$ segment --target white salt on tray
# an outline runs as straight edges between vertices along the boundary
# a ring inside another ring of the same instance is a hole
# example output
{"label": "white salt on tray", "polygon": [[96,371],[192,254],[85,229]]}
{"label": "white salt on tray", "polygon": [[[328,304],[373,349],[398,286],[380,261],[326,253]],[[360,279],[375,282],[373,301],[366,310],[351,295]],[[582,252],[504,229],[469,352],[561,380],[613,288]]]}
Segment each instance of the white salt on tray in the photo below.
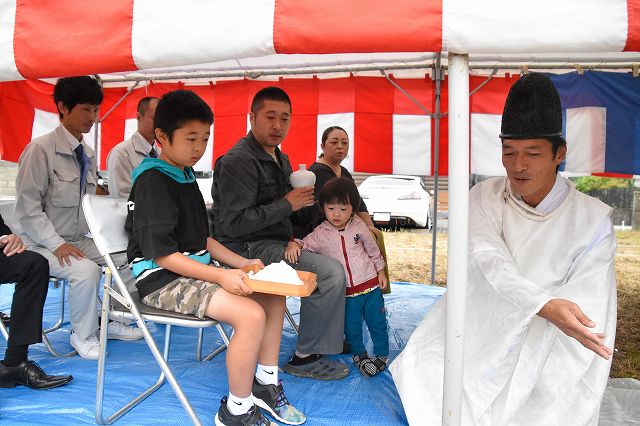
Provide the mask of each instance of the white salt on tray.
{"label": "white salt on tray", "polygon": [[252,279],[264,281],[269,281],[287,284],[298,285],[302,285],[304,284],[300,279],[296,271],[284,261],[280,261],[279,263],[273,263],[267,266],[263,269],[255,273],[251,270],[247,275]]}

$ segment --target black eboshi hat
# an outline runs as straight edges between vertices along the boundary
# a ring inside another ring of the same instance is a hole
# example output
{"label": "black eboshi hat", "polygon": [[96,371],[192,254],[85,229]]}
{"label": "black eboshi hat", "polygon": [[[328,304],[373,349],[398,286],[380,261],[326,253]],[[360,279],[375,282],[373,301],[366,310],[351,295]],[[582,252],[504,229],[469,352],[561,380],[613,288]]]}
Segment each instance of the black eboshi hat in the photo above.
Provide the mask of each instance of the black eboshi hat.
{"label": "black eboshi hat", "polygon": [[562,113],[560,97],[551,80],[542,73],[529,73],[522,76],[511,88],[507,97],[503,112],[500,139],[537,139],[562,138]]}

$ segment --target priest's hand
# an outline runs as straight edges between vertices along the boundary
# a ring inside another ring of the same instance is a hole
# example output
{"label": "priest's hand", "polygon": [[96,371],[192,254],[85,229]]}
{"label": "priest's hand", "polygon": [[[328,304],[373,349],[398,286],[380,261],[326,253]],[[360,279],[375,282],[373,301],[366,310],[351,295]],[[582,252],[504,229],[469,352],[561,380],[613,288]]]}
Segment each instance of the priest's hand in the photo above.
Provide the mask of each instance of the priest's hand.
{"label": "priest's hand", "polygon": [[577,304],[565,299],[552,299],[543,306],[538,315],[556,325],[564,334],[575,339],[588,349],[607,360],[613,351],[604,344],[605,335],[601,333],[593,333],[587,329],[592,328],[597,325],[585,315]]}

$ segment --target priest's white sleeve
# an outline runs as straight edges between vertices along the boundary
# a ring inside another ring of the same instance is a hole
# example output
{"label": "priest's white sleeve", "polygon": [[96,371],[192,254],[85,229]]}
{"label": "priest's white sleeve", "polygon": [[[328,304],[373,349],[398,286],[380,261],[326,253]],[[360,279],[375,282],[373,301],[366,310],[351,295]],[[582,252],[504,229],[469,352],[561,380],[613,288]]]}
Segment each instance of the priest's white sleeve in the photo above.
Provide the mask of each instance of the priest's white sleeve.
{"label": "priest's white sleeve", "polygon": [[476,276],[468,279],[472,286],[475,278],[481,278],[494,289],[499,296],[507,300],[529,317],[535,315],[553,297],[537,283],[532,282],[520,276],[517,271],[515,262],[503,239],[502,214],[502,208],[504,204],[499,198],[483,196],[483,186],[477,186],[470,192],[469,215],[469,266]]}

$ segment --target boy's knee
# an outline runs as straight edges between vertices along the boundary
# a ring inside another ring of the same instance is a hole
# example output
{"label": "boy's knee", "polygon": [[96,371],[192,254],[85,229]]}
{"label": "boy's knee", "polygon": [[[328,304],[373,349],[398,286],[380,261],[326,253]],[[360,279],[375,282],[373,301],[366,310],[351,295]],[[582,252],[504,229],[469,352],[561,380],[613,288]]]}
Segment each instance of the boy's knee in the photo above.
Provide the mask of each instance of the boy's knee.
{"label": "boy's knee", "polygon": [[266,314],[264,310],[263,310],[261,306],[257,305],[247,313],[246,317],[251,326],[257,328],[264,328],[266,321]]}

